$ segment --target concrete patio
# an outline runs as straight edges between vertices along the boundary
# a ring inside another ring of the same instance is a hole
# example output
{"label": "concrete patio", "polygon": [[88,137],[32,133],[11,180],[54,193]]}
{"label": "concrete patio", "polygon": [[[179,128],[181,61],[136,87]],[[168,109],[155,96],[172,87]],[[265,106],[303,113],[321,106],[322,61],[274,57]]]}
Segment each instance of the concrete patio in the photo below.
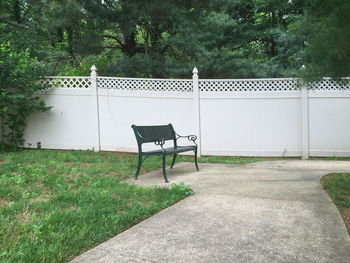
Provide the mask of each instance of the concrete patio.
{"label": "concrete patio", "polygon": [[[290,160],[286,161],[261,162],[242,166],[215,164],[200,164],[200,172],[195,172],[194,163],[179,163],[171,170],[167,169],[170,184],[183,182],[193,188],[195,194],[166,209],[76,258],[71,262],[233,262],[327,262],[348,263],[350,256],[350,239],[340,214],[320,185],[320,180],[322,176],[332,172],[350,172],[350,162],[342,161],[309,161]],[[143,186],[158,185],[165,186],[160,169],[141,176],[138,181],[131,180],[128,182]]]}

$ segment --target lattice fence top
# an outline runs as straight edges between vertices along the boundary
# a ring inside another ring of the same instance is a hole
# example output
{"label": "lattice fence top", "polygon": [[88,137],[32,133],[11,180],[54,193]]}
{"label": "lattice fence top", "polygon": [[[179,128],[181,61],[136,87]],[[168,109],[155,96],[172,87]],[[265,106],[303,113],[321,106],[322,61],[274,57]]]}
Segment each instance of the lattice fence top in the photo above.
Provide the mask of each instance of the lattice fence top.
{"label": "lattice fence top", "polygon": [[[247,92],[282,91],[292,91],[300,89],[300,84],[299,79],[285,78],[283,79],[199,79],[199,87],[200,91],[213,92]],[[150,79],[128,78],[98,77],[98,88],[101,89],[132,90],[155,91],[168,91],[189,92],[193,92],[193,84],[191,79]],[[91,86],[91,77],[66,77],[56,76],[54,77],[47,77],[41,81],[49,85],[54,88],[60,88],[71,89],[75,88],[82,89],[89,89]],[[350,78],[346,78],[339,82],[329,79],[325,79],[319,82],[316,82],[309,87],[313,90],[318,91],[350,90]]]}
{"label": "lattice fence top", "polygon": [[90,88],[91,84],[91,80],[90,77],[47,77],[41,81],[46,84],[48,84],[54,88],[65,88],[69,89],[74,88],[85,89]]}
{"label": "lattice fence top", "polygon": [[329,79],[324,79],[311,85],[311,89],[317,91],[327,91],[346,90],[350,90],[350,78],[345,78],[340,81],[336,81]]}
{"label": "lattice fence top", "polygon": [[298,89],[298,79],[236,79],[238,80],[232,79],[222,80],[216,79],[218,80],[199,80],[199,87],[200,91],[226,92],[238,92],[261,91],[289,91]]}
{"label": "lattice fence top", "polygon": [[98,87],[101,89],[108,89],[129,90],[133,90],[156,91],[169,91],[190,92],[193,90],[192,85],[192,80],[167,79],[134,79],[120,78],[98,77]]}

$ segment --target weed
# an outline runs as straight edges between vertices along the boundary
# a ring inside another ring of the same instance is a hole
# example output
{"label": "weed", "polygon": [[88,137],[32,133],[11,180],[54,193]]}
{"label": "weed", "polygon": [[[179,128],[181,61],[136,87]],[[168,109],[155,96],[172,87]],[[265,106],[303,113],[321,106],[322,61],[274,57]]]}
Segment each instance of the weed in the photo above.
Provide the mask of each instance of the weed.
{"label": "weed", "polygon": [[175,184],[176,183],[171,184],[171,189],[174,190],[182,192],[186,194],[186,195],[190,195],[194,194],[194,192],[190,186],[187,186],[183,183],[185,182],[180,182],[180,184],[179,185]]}

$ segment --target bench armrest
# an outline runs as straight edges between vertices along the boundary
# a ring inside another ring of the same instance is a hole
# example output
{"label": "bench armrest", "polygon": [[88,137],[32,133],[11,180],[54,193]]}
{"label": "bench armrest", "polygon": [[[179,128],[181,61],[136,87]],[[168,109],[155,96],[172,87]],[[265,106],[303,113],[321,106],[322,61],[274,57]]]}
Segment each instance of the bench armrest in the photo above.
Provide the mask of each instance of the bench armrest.
{"label": "bench armrest", "polygon": [[197,146],[196,142],[195,141],[197,140],[197,136],[196,135],[192,135],[182,136],[178,134],[176,134],[177,138],[175,139],[178,140],[180,138],[186,138],[190,141],[191,141]]}

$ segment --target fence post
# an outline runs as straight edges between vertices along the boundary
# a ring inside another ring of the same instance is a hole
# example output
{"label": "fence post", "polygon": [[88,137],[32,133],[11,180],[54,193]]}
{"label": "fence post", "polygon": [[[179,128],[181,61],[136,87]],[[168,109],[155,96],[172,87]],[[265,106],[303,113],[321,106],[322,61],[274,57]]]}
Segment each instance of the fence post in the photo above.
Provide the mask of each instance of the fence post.
{"label": "fence post", "polygon": [[308,90],[306,86],[302,86],[301,89],[301,126],[302,146],[302,159],[306,159],[309,158],[309,105]]}
{"label": "fence post", "polygon": [[201,155],[201,131],[200,112],[200,95],[199,88],[198,71],[196,67],[194,67],[193,72],[193,78],[192,76],[193,84],[193,92],[194,110],[195,130],[195,132],[198,137],[197,142],[198,146],[198,150],[197,155],[199,158]]}
{"label": "fence post", "polygon": [[98,91],[98,89],[97,68],[94,64],[91,68],[91,76],[90,74],[91,80],[91,86],[92,96],[94,111],[94,115],[93,117],[96,128],[96,139],[93,145],[94,145],[94,151],[100,151],[100,129],[99,110]]}

